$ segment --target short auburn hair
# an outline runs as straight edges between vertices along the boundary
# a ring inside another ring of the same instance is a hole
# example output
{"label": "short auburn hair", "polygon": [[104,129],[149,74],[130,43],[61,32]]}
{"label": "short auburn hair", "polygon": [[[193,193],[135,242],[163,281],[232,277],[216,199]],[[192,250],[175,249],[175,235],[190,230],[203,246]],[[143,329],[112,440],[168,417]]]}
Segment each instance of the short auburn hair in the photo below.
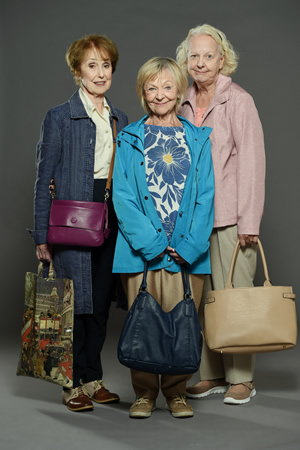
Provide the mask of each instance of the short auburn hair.
{"label": "short auburn hair", "polygon": [[107,57],[108,56],[111,62],[112,66],[112,72],[114,72],[119,58],[119,55],[117,47],[115,43],[105,35],[90,34],[83,37],[73,42],[68,49],[66,53],[66,61],[74,77],[76,84],[80,83],[77,77],[80,71],[80,67],[83,60],[87,51],[93,48],[97,49],[99,52],[104,54],[103,56]]}

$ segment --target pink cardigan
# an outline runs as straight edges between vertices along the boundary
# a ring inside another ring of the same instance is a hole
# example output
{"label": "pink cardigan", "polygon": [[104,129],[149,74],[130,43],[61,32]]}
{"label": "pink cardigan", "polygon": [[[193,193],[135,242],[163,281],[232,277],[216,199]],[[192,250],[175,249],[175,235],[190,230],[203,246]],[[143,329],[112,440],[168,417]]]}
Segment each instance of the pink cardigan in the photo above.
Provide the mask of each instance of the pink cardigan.
{"label": "pink cardigan", "polygon": [[[211,140],[215,179],[215,218],[214,227],[224,227],[237,224],[238,228],[238,234],[258,235],[264,205],[265,183],[265,157],[263,131],[256,107],[252,97],[243,89],[232,81],[230,77],[219,74],[215,94],[204,115],[201,126],[212,127]],[[187,91],[185,98],[178,113],[195,124],[196,96],[196,87],[195,82]]]}

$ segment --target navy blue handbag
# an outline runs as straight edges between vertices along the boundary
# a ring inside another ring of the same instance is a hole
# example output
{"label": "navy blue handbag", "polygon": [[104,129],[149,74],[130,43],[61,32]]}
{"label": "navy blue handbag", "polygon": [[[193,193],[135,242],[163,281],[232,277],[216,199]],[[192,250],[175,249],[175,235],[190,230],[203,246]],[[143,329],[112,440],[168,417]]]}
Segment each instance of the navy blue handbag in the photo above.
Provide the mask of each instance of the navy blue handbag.
{"label": "navy blue handbag", "polygon": [[189,275],[185,268],[182,268],[182,275],[184,291],[184,299],[180,302],[169,312],[164,312],[159,304],[147,290],[147,263],[145,263],[144,274],[140,290],[125,320],[118,345],[118,358],[121,364],[127,367],[141,371],[160,374],[178,375],[195,373],[199,369],[202,349],[202,337],[201,328],[196,308],[191,295],[189,280]]}

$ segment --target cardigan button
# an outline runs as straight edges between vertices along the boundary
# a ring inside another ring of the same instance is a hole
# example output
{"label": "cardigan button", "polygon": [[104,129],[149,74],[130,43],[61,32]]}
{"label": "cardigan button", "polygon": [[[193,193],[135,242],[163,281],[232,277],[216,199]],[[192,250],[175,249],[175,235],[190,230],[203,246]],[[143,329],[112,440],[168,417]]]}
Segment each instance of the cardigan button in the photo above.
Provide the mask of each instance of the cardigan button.
{"label": "cardigan button", "polygon": [[141,162],[141,167],[144,163],[145,162]]}
{"label": "cardigan button", "polygon": [[144,200],[148,200],[148,196],[143,197],[146,199]]}
{"label": "cardigan button", "polygon": [[160,228],[159,227],[158,232],[161,232],[163,230]]}
{"label": "cardigan button", "polygon": [[168,257],[168,262],[171,262],[171,259],[172,258]]}

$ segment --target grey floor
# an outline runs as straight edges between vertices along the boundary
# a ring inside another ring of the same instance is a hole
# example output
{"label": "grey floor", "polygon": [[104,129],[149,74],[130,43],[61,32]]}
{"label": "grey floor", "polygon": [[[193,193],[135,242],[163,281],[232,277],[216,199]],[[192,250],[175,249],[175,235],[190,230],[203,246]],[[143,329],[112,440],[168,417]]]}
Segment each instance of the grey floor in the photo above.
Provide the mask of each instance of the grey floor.
{"label": "grey floor", "polygon": [[125,316],[123,311],[113,309],[111,313],[111,325],[103,355],[103,362],[105,370],[105,379],[110,389],[119,393],[122,402],[111,406],[95,405],[94,412],[72,413],[61,404],[61,389],[56,385],[33,379],[15,376],[19,350],[19,343],[17,337],[6,349],[1,351],[1,376],[0,380],[1,398],[1,428],[0,441],[2,450],[30,449],[55,450],[71,450],[95,448],[111,450],[128,449],[228,449],[232,450],[257,449],[300,449],[300,352],[298,348],[284,352],[257,355],[256,376],[257,395],[248,405],[240,406],[224,405],[220,394],[201,400],[191,400],[196,415],[189,419],[174,419],[164,407],[164,399],[160,396],[158,400],[158,408],[148,420],[133,420],[128,418],[128,409],[134,398],[130,382],[129,371],[118,363],[116,356],[117,337],[122,322]]}

